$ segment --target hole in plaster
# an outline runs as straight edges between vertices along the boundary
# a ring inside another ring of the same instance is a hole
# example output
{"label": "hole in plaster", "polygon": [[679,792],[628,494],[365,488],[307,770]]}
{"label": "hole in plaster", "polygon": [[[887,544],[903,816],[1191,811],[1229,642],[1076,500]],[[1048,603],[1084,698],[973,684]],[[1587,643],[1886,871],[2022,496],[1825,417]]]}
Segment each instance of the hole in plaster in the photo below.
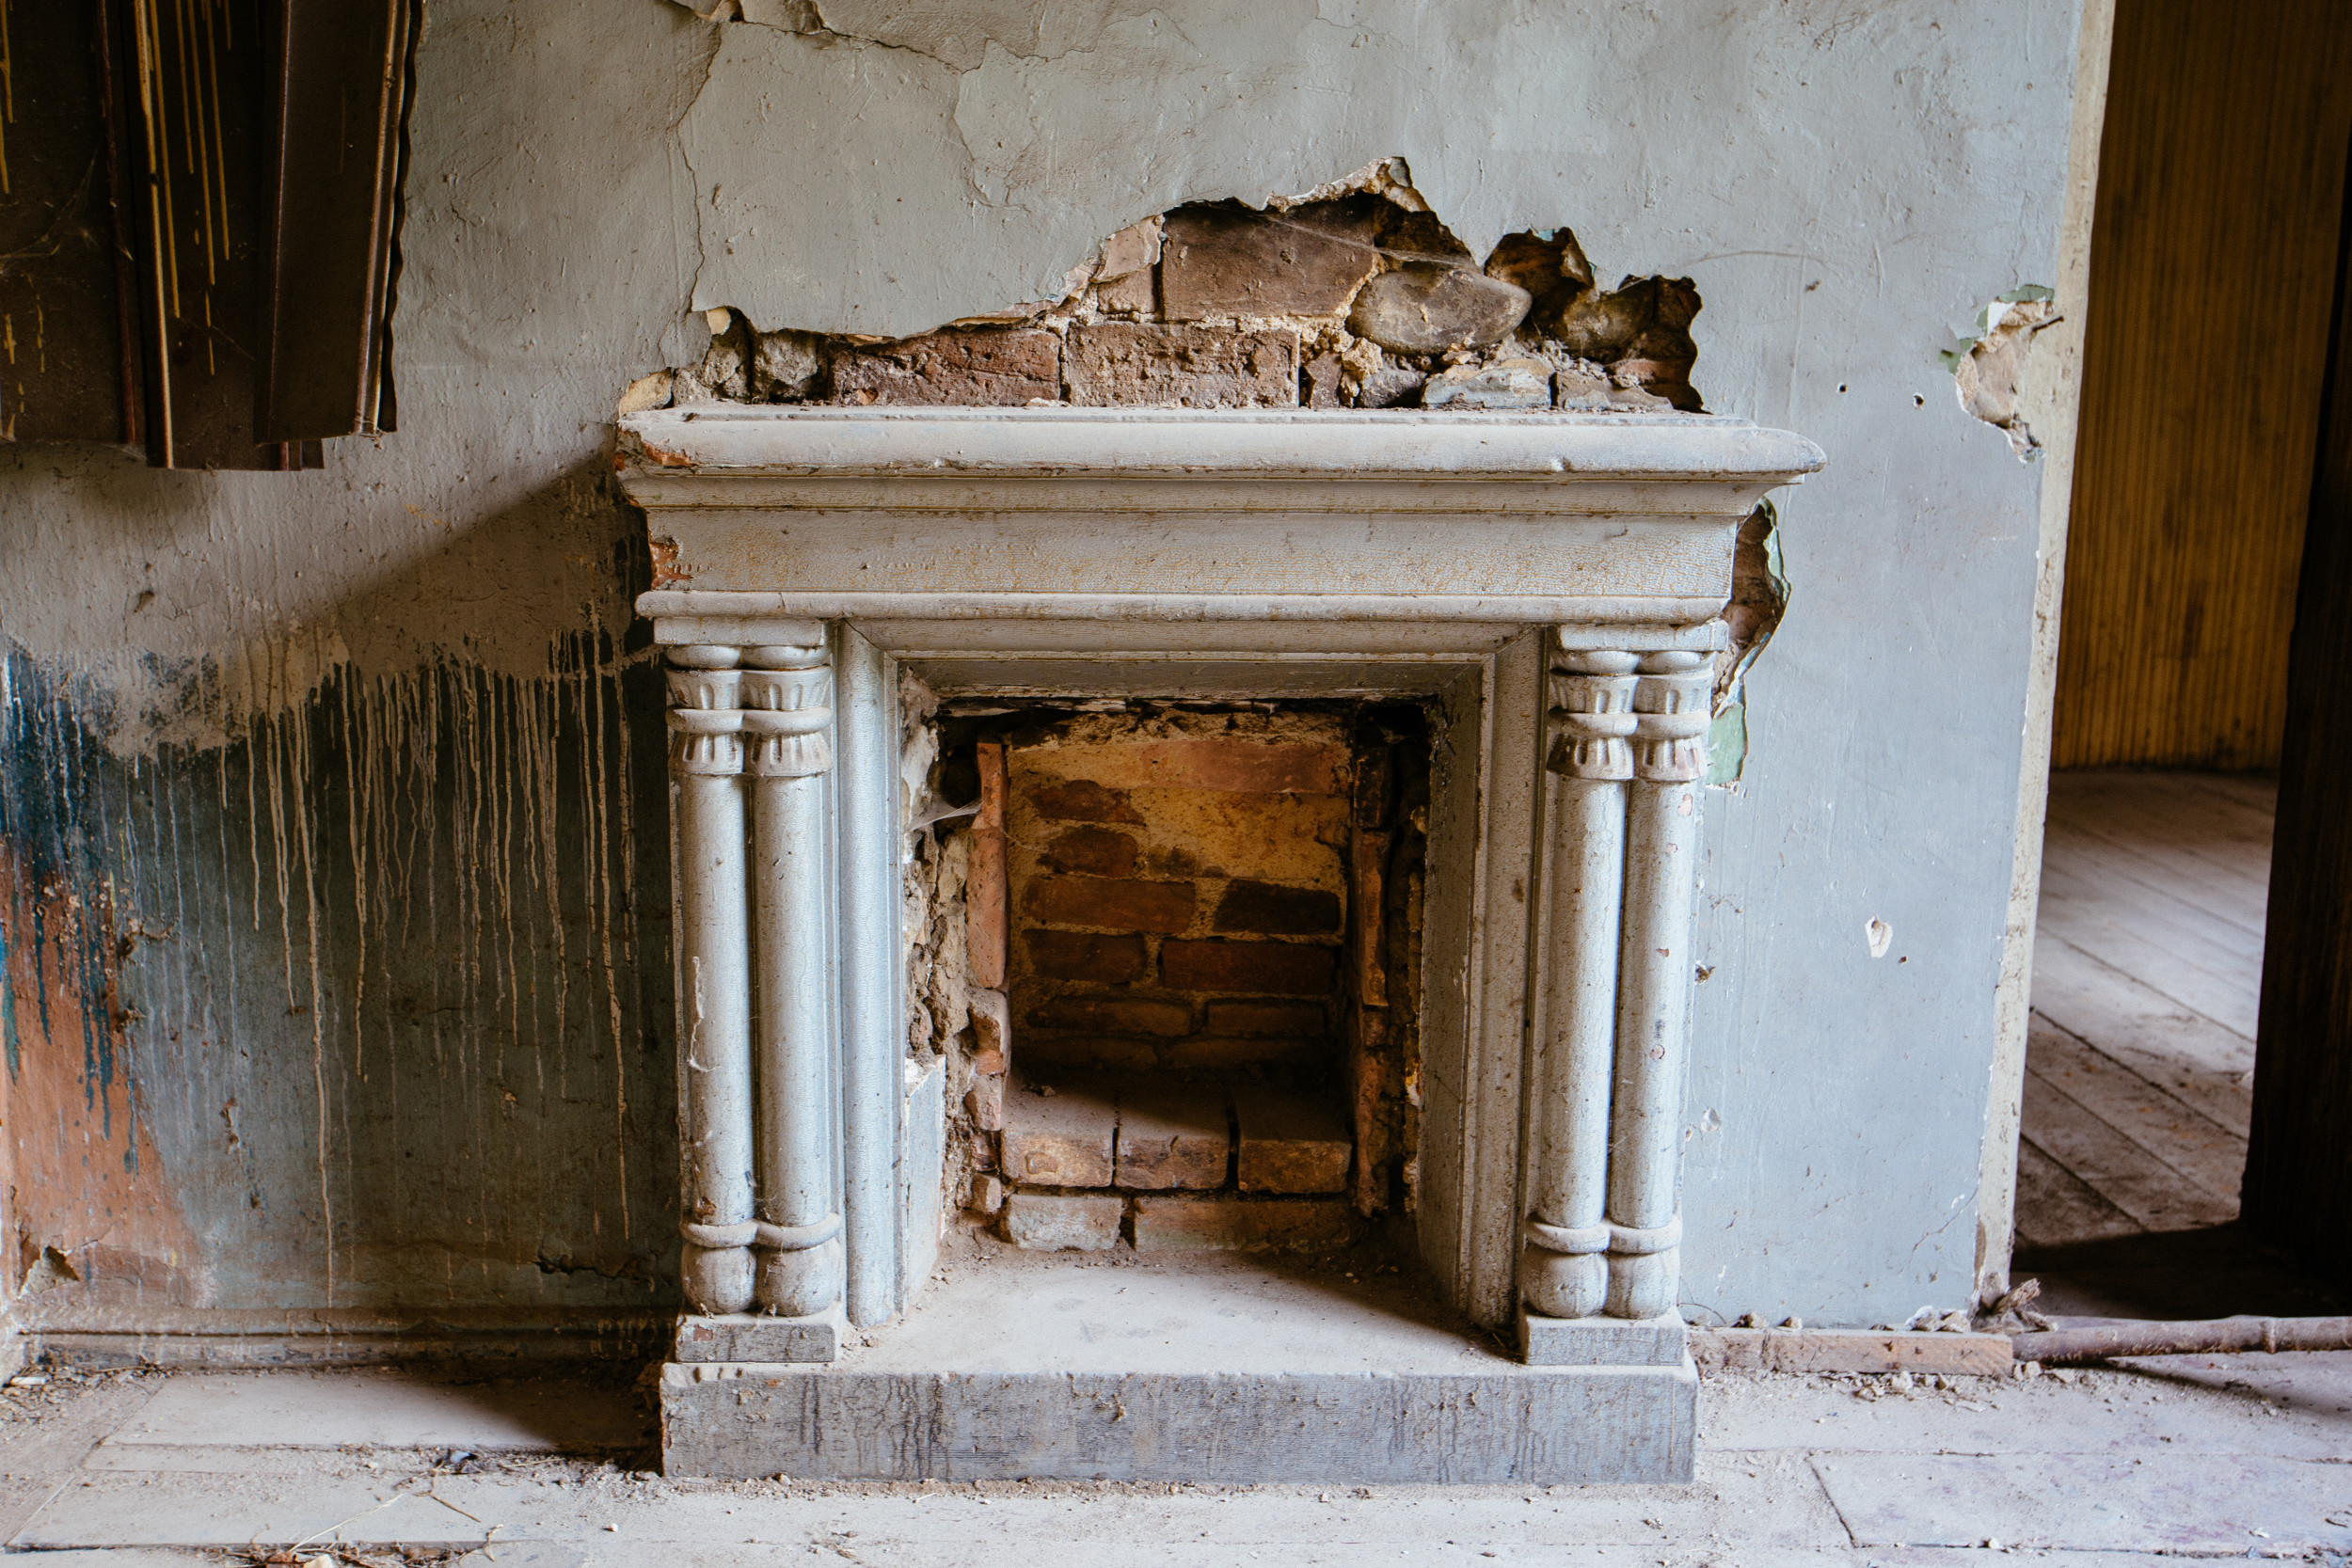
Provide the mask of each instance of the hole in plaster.
{"label": "hole in plaster", "polygon": [[1412,187],[1403,160],[1391,158],[1302,196],[1254,208],[1236,201],[1190,204],[1145,218],[1109,237],[1067,275],[1062,296],[948,323],[930,332],[897,341],[758,327],[739,310],[708,309],[709,347],[697,363],[655,372],[629,385],[620,413],[714,403],[963,405],[1420,407],[1473,410],[1546,407],[1583,413],[1703,412],[1691,326],[1703,302],[1691,279],[1629,274],[1608,290],[1569,229],[1530,229],[1505,236],[1481,263]]}
{"label": "hole in plaster", "polygon": [[2042,285],[2022,285],[1989,301],[1978,314],[1971,333],[1955,347],[1941,352],[1939,357],[1954,375],[1956,394],[1964,412],[2004,432],[2020,461],[2032,461],[2040,452],[2040,444],[2020,411],[2020,388],[2034,343],[2042,331],[2062,320],[2056,309],[2053,291]]}

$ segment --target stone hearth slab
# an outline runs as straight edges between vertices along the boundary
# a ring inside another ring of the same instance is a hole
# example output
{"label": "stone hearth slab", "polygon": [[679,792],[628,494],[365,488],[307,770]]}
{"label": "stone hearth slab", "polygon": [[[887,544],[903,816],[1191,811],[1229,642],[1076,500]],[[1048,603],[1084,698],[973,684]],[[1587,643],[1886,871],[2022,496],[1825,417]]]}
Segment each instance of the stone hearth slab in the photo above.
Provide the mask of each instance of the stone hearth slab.
{"label": "stone hearth slab", "polygon": [[1348,1279],[1346,1266],[1279,1258],[1065,1259],[1012,1254],[956,1266],[901,1322],[829,1367],[746,1363],[665,1367],[661,1391],[664,1468],[672,1476],[888,1481],[1055,1479],[1216,1482],[1665,1482],[1692,1476],[1696,1379],[1692,1365],[1526,1367],[1389,1275]]}

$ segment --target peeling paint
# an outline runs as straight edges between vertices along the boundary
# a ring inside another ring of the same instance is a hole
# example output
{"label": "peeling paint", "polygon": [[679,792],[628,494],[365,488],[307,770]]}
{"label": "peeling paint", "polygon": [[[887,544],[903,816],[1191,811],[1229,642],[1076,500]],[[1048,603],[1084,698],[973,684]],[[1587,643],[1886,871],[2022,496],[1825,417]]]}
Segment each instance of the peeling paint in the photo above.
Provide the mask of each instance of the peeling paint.
{"label": "peeling paint", "polygon": [[2023,461],[2031,461],[2040,453],[2040,445],[2019,410],[2019,388],[2037,334],[2063,319],[2056,310],[2052,290],[2039,285],[2025,285],[1996,297],[1980,310],[1975,324],[1975,335],[1958,348],[1944,350],[1939,356],[1954,375],[1956,394],[1964,412],[2007,433],[2012,451]]}
{"label": "peeling paint", "polygon": [[[50,1292],[43,1321],[59,1323],[61,1293],[90,1304],[379,1306],[390,1303],[660,1305],[674,1289],[675,1166],[659,1023],[668,1008],[664,919],[641,908],[640,888],[667,875],[638,822],[662,801],[657,673],[594,631],[552,649],[545,673],[526,680],[451,665],[384,677],[334,667],[290,707],[243,715],[227,743],[120,756],[75,711],[103,705],[66,669],[10,654],[0,804],[0,911],[11,1024],[5,1113],[17,1233],[71,1257],[79,1278]],[[219,671],[167,672],[160,684],[204,688]]]}

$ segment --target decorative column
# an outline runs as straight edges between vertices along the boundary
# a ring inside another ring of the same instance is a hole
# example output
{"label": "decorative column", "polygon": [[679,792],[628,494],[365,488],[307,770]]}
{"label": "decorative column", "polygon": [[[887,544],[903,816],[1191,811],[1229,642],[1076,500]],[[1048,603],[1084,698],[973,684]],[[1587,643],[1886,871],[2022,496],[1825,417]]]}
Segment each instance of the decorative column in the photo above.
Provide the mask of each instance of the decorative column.
{"label": "decorative column", "polygon": [[687,1299],[699,1313],[723,1314],[746,1311],[755,1300],[751,1001],[746,842],[739,651],[732,646],[693,645],[672,648],[668,673],[673,808],[683,1233],[682,1277]]}
{"label": "decorative column", "polygon": [[1611,1119],[1608,1213],[1611,1233],[1606,1312],[1617,1318],[1655,1318],[1675,1309],[1678,1297],[1680,1122],[1688,1064],[1689,1012],[1694,975],[1691,940],[1711,690],[1711,657],[1700,652],[1668,652],[1643,657],[1634,689],[1635,737],[1626,820],[1626,879],[1613,1099]]}
{"label": "decorative column", "polygon": [[821,641],[814,645],[674,647],[669,653],[679,1012],[684,1289],[693,1310],[709,1316],[758,1310],[794,1319],[820,1315],[841,1299],[844,1264],[833,1149],[832,1019],[828,1000],[829,902],[823,774],[832,767],[832,668]]}
{"label": "decorative column", "polygon": [[828,651],[821,641],[812,646],[766,646],[745,649],[740,695],[753,800],[752,879],[755,920],[758,1016],[755,1059],[757,1265],[755,1296],[759,1308],[786,1317],[816,1316],[841,1298],[846,1264],[832,1158],[832,1027],[828,1003],[825,774],[832,766],[833,680]]}
{"label": "decorative column", "polygon": [[[1702,652],[1569,651],[1555,660],[1551,681],[1547,927],[1541,1032],[1531,1060],[1526,1223],[1518,1288],[1528,1315],[1546,1320],[1660,1319],[1674,1311],[1678,1296],[1680,1114],[1688,1066],[1688,1022],[1693,970],[1690,946],[1713,660]],[[1548,1338],[1542,1355],[1576,1355],[1564,1342]]]}
{"label": "decorative column", "polygon": [[1601,1312],[1607,1295],[1610,1228],[1605,1220],[1611,1087],[1615,1039],[1617,963],[1623,883],[1627,782],[1633,776],[1635,655],[1620,652],[1568,653],[1550,676],[1553,742],[1550,755],[1549,964],[1545,965],[1544,1026],[1532,1067],[1528,1206],[1519,1289],[1528,1309],[1549,1317],[1578,1320]]}

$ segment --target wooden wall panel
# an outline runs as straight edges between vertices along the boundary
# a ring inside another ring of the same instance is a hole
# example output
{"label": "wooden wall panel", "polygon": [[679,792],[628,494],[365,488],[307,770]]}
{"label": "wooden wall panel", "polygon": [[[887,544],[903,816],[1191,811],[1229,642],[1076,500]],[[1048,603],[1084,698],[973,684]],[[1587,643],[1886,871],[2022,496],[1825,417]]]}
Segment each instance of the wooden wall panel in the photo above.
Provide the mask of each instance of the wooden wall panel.
{"label": "wooden wall panel", "polygon": [[2352,135],[2352,24],[2335,0],[2268,0],[2238,8],[2169,0],[2124,0],[2118,8],[2092,248],[2082,411],[2056,700],[2055,767],[2148,765],[2247,768],[2277,766],[2283,721],[2287,644],[2318,428],[2347,141]]}

